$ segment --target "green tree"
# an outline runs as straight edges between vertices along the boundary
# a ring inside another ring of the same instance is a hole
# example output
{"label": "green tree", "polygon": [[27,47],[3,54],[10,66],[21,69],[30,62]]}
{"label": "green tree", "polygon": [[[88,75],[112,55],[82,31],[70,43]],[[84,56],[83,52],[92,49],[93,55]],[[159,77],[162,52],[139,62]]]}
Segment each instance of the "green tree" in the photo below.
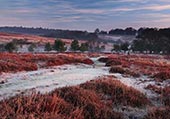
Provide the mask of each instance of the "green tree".
{"label": "green tree", "polygon": [[126,41],[125,43],[121,44],[121,50],[126,51],[128,50],[129,45]]}
{"label": "green tree", "polygon": [[9,52],[17,51],[17,44],[14,42],[10,42],[5,45],[5,50],[7,50]]}
{"label": "green tree", "polygon": [[54,50],[61,52],[65,51],[67,48],[66,49],[65,44],[62,40],[58,39],[56,40],[55,41],[54,46]]}
{"label": "green tree", "polygon": [[96,29],[95,29],[94,33],[97,34],[101,33],[100,32],[99,28],[98,28]]}
{"label": "green tree", "polygon": [[146,48],[145,48],[147,44],[146,44],[144,40],[134,40],[132,46],[132,50],[134,51],[138,51],[142,53],[142,52],[146,50]]}
{"label": "green tree", "polygon": [[34,50],[36,47],[36,45],[35,44],[31,44],[28,48],[29,53],[30,52],[34,52]]}
{"label": "green tree", "polygon": [[79,44],[78,40],[73,40],[71,44],[71,50],[75,51],[79,50]]}
{"label": "green tree", "polygon": [[121,48],[119,44],[114,44],[113,47],[112,51],[116,51],[117,52],[121,50]]}
{"label": "green tree", "polygon": [[80,50],[81,52],[88,51],[89,46],[88,43],[82,43],[80,47]]}
{"label": "green tree", "polygon": [[52,47],[50,43],[49,42],[45,44],[45,51],[51,51],[52,49]]}

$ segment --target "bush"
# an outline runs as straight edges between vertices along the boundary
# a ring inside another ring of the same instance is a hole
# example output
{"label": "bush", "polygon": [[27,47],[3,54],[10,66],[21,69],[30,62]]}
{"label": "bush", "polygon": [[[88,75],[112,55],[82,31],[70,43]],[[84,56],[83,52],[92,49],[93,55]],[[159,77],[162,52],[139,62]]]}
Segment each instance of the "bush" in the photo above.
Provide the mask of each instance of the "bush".
{"label": "bush", "polygon": [[104,63],[105,63],[109,61],[109,58],[105,57],[102,57],[97,60]]}
{"label": "bush", "polygon": [[158,80],[163,81],[169,79],[170,79],[170,72],[169,71],[165,71],[163,72],[159,72],[152,76],[154,78]]}
{"label": "bush", "polygon": [[109,71],[111,73],[117,73],[124,74],[126,72],[123,68],[118,66],[113,66],[115,67],[111,67]]}
{"label": "bush", "polygon": [[120,60],[118,59],[112,59],[108,61],[107,61],[105,66],[109,66],[120,65],[122,64]]}
{"label": "bush", "polygon": [[170,110],[170,107],[167,107],[163,108],[157,108],[150,110],[148,114],[147,113],[147,117],[146,115],[144,119],[170,119],[170,112],[169,114]]}
{"label": "bush", "polygon": [[31,71],[38,70],[38,67],[43,67],[56,66],[65,64],[80,63],[89,64],[89,65],[93,64],[93,62],[92,60],[88,58],[84,58],[84,56],[79,55],[78,57],[77,54],[66,54],[60,55],[56,54],[24,54],[6,53],[0,53],[0,73],[3,72],[10,72],[27,71]]}
{"label": "bush", "polygon": [[146,105],[150,103],[148,99],[143,94],[131,87],[129,87],[120,82],[121,81],[115,80],[111,77],[108,77],[94,81],[91,81],[84,84],[82,84],[79,86],[85,89],[92,90],[98,93],[107,97],[108,99],[110,96],[111,101],[112,99],[113,104],[118,105],[129,105],[135,107],[145,106]]}
{"label": "bush", "polygon": [[166,86],[168,87],[163,88],[162,94],[161,98],[162,98],[165,105],[170,107],[170,86]]}
{"label": "bush", "polygon": [[93,91],[84,89],[79,87],[67,87],[63,88],[57,89],[49,94],[43,94],[45,95],[39,94],[34,94],[27,96],[20,95],[7,100],[1,101],[0,102],[0,112],[1,118],[13,118],[17,119],[24,118],[40,118],[49,119],[53,118],[58,119],[106,119],[122,119],[122,117],[120,114],[113,111],[112,108],[108,107],[103,103],[98,94],[97,94]]}

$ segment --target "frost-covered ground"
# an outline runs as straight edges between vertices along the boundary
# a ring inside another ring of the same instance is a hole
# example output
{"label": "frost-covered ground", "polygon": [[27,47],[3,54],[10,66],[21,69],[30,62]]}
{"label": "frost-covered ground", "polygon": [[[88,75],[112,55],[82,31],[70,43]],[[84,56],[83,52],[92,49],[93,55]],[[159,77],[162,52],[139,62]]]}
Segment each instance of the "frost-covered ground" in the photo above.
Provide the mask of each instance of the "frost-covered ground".
{"label": "frost-covered ground", "polygon": [[[5,82],[0,84],[0,100],[7,98],[9,98],[18,94],[28,94],[35,91],[42,93],[47,93],[57,88],[61,87],[78,85],[90,80],[99,79],[98,77],[102,76],[106,76],[110,75],[116,77],[115,80],[119,80],[126,85],[134,88],[145,94],[150,100],[154,106],[158,106],[159,107],[163,105],[159,99],[158,100],[159,94],[156,93],[146,89],[144,88],[150,84],[155,85],[158,87],[165,87],[166,85],[170,85],[170,80],[167,80],[163,82],[156,82],[152,79],[147,77],[148,76],[142,76],[138,78],[130,77],[125,76],[117,73],[109,73],[109,67],[105,67],[103,63],[97,62],[98,58],[91,58],[94,62],[96,64],[92,65],[79,64],[63,65],[59,66],[51,67],[47,69],[40,69],[36,71],[25,72],[11,73],[5,73],[1,75],[0,76],[0,82],[4,81]],[[148,110],[148,107],[140,108],[135,108],[128,106],[123,106],[118,105],[120,106],[114,108],[113,110],[117,112],[121,112],[123,114],[125,118],[129,119],[130,117],[135,118],[143,118],[143,116],[147,114]]]}
{"label": "frost-covered ground", "polygon": [[108,68],[104,67],[104,64],[98,62],[96,57],[92,59],[95,61],[95,65],[91,66],[90,65],[80,64],[64,65],[60,66],[52,67],[48,69],[39,69],[38,71],[24,72],[20,72],[13,74],[6,73],[1,75],[0,77],[0,81],[4,80],[7,81],[3,84],[0,84],[0,99],[11,97],[24,92],[31,91],[36,90],[34,91],[39,91],[42,93],[50,92],[56,88],[62,87],[69,86],[77,85],[96,78],[97,77],[104,75],[108,75]]}
{"label": "frost-covered ground", "polygon": [[65,65],[53,67],[46,69],[39,69],[38,71],[24,72],[19,72],[14,74],[10,73],[5,73],[1,75],[0,76],[0,83],[2,80],[7,81],[3,84],[0,84],[0,100],[14,96],[17,94],[33,91],[39,91],[42,93],[46,93],[51,91],[55,89],[56,88],[68,86],[72,86],[80,84],[90,80],[97,79],[97,77],[102,76],[109,75],[113,75],[117,77],[117,80],[120,80],[121,82],[138,90],[145,94],[149,99],[151,99],[156,106],[160,106],[160,104],[158,100],[154,101],[158,96],[159,95],[144,88],[150,84],[161,86],[169,85],[169,83],[168,82],[164,82],[157,84],[154,80],[149,78],[145,76],[138,78],[129,77],[125,77],[120,74],[109,74],[109,69],[108,67],[104,67],[104,64],[97,61],[98,58],[92,58],[92,59],[95,63],[95,65],[75,64],[69,65]]}
{"label": "frost-covered ground", "polygon": [[151,85],[149,84],[154,85],[158,87],[164,87],[168,85],[170,85],[168,80],[162,82],[158,82],[160,83],[154,81],[154,79],[149,78],[146,76],[142,76],[138,78],[128,77],[124,77],[120,74],[115,74],[113,75],[117,77],[116,79],[121,81],[121,82],[138,90],[147,96],[155,106],[160,106],[162,105],[160,100],[157,99],[158,96],[160,96],[156,93],[150,90],[146,89],[146,86]]}

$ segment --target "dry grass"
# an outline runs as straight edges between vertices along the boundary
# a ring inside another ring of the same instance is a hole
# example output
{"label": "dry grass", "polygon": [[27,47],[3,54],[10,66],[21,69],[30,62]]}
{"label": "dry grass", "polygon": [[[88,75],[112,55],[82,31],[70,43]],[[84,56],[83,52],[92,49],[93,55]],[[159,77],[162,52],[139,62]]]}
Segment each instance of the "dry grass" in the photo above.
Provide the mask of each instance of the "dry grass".
{"label": "dry grass", "polygon": [[170,71],[161,71],[157,73],[152,76],[154,78],[159,81],[163,81],[169,79],[170,79]]}
{"label": "dry grass", "polygon": [[167,87],[163,88],[161,97],[165,105],[165,106],[169,106],[170,108],[170,86],[165,86]]}
{"label": "dry grass", "polygon": [[150,110],[147,116],[146,115],[144,119],[170,119],[170,112],[169,114],[170,110],[170,107],[165,107],[161,108],[154,108]]}
{"label": "dry grass", "polygon": [[0,53],[0,73],[3,72],[9,72],[26,71],[30,71],[37,70],[39,66],[40,67],[44,67],[55,66],[66,64],[79,63],[89,64],[89,65],[93,64],[93,61],[85,57],[84,55],[78,54],[74,53],[76,54],[69,53],[71,54],[37,54],[25,54],[7,53]]}
{"label": "dry grass", "polygon": [[[55,119],[114,119],[122,119],[122,118],[121,114],[113,111],[113,102],[115,103],[115,101],[111,102],[108,104],[109,103],[107,99],[103,100],[103,96],[99,93],[101,89],[102,90],[104,91],[106,87],[110,88],[108,93],[112,91],[111,90],[116,93],[114,94],[116,95],[111,95],[113,100],[114,99],[119,99],[114,97],[116,96],[120,98],[120,95],[127,95],[124,97],[128,97],[131,95],[131,91],[134,92],[132,88],[125,87],[121,87],[130,89],[124,94],[120,94],[119,89],[115,87],[114,91],[112,89],[109,85],[110,79],[104,82],[107,82],[107,84],[100,88],[95,90],[91,89],[90,88],[86,89],[91,82],[86,83],[80,86],[68,87],[57,89],[49,94],[34,94],[27,96],[20,95],[0,102],[0,117],[5,118],[15,119],[26,118],[30,118],[35,119],[33,118]],[[126,102],[131,101],[133,101],[132,100],[139,103],[136,99],[132,99],[133,97]],[[123,98],[122,102],[118,101],[118,102],[123,104],[127,98]],[[115,82],[111,82],[116,85],[120,85],[125,86],[123,85]],[[139,92],[135,92],[134,95],[139,96],[140,96]],[[94,82],[97,86],[99,82]],[[143,105],[141,101],[139,106]]]}
{"label": "dry grass", "polygon": [[149,85],[144,88],[147,89],[154,91],[156,93],[161,94],[162,92],[162,88],[158,87],[154,85],[149,84]]}
{"label": "dry grass", "polygon": [[100,58],[99,61],[106,63],[106,66],[109,66],[114,68],[111,69],[116,70],[114,67],[116,66],[118,66],[117,69],[118,70],[114,72],[121,73],[125,73],[134,76],[138,77],[141,75],[146,75],[153,78],[158,81],[162,81],[165,80],[170,79],[170,64],[169,60],[166,60],[165,58],[158,55],[153,56],[145,55],[129,55],[115,54],[111,54],[105,57]]}
{"label": "dry grass", "polygon": [[149,101],[143,94],[131,87],[129,87],[125,85],[119,81],[117,80],[113,80],[113,78],[111,77],[107,77],[99,80],[87,82],[87,83],[80,85],[80,87],[90,90],[92,90],[102,95],[106,98],[106,97],[111,100],[112,100],[113,104],[118,105],[128,105],[134,107],[139,107],[144,106],[150,103]]}
{"label": "dry grass", "polygon": [[118,73],[123,74],[128,76],[139,77],[140,77],[140,74],[137,73],[129,70],[130,69],[124,68],[121,66],[112,66],[109,71],[111,73]]}

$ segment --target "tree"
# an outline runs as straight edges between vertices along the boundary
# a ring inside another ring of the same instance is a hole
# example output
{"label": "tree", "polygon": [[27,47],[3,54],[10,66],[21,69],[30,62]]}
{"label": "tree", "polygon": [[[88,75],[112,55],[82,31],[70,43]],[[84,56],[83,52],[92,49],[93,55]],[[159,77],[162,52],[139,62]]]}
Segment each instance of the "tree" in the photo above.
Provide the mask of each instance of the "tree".
{"label": "tree", "polygon": [[17,46],[15,42],[10,42],[5,45],[5,50],[7,50],[9,52],[13,52],[15,50],[16,51],[17,50]]}
{"label": "tree", "polygon": [[121,44],[121,50],[126,51],[128,50],[129,45],[126,41],[125,43]]}
{"label": "tree", "polygon": [[34,52],[34,48],[36,48],[36,45],[35,44],[31,44],[28,48],[29,53],[30,52]]}
{"label": "tree", "polygon": [[116,44],[114,44],[113,47],[112,51],[116,51],[117,52],[121,50],[121,49],[120,45]]}
{"label": "tree", "polygon": [[80,50],[81,52],[88,51],[89,46],[88,43],[82,43],[80,47]]}
{"label": "tree", "polygon": [[52,49],[52,47],[50,43],[49,42],[45,44],[45,51],[51,51]]}
{"label": "tree", "polygon": [[141,52],[146,50],[145,45],[146,47],[146,44],[144,40],[134,40],[132,45],[132,49],[133,51],[137,51]]}
{"label": "tree", "polygon": [[71,50],[75,51],[79,50],[79,44],[78,40],[73,40],[71,44]]}
{"label": "tree", "polygon": [[67,48],[65,47],[65,43],[61,40],[60,39],[56,39],[54,45],[54,50],[61,52],[65,51]]}
{"label": "tree", "polygon": [[97,28],[94,32],[95,34],[99,34],[100,32],[99,28]]}
{"label": "tree", "polygon": [[102,51],[106,50],[105,49],[105,45],[102,45],[101,48]]}

